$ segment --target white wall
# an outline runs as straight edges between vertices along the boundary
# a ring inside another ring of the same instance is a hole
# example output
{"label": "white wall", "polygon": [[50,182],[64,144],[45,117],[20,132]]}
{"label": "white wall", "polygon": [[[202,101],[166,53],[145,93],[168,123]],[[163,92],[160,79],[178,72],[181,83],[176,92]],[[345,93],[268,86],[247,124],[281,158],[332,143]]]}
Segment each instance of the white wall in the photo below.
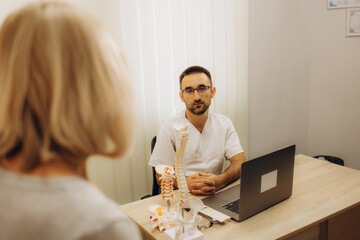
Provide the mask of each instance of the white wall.
{"label": "white wall", "polygon": [[313,155],[324,153],[331,155],[338,156],[345,160],[345,165],[353,168],[360,169],[360,55],[360,37],[346,37],[346,9],[338,9],[326,10],[322,4],[316,3],[312,8],[307,6],[305,10],[309,18],[313,20],[309,27],[309,103],[309,117],[308,140],[308,154]]}
{"label": "white wall", "polygon": [[249,156],[254,157],[292,143],[297,144],[297,152],[309,155],[326,154],[341,157],[347,166],[360,169],[360,93],[360,70],[358,66],[360,61],[360,37],[345,37],[346,21],[346,9],[326,10],[326,1],[301,1],[277,0],[267,1],[251,0],[250,4],[249,95]]}
{"label": "white wall", "polygon": [[308,76],[307,52],[304,43],[306,39],[302,32],[301,19],[298,19],[298,9],[295,9],[294,1],[276,0],[266,1],[250,0],[249,53],[249,156],[252,158],[270,152],[281,147],[295,143],[297,147],[297,152],[307,152],[306,140],[307,134],[308,109],[307,82]]}

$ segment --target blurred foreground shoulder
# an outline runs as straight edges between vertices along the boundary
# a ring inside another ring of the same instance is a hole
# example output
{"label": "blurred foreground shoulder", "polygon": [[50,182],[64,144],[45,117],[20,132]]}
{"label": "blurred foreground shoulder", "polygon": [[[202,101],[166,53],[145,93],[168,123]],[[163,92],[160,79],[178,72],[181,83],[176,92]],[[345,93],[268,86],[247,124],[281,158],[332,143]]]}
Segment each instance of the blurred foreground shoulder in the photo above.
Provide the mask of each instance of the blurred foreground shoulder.
{"label": "blurred foreground shoulder", "polygon": [[133,240],[142,239],[139,230],[135,224],[125,216],[124,217],[115,221],[100,229],[98,229],[89,234],[86,235],[81,238],[81,240],[88,240],[107,239],[111,239],[124,240],[131,239]]}

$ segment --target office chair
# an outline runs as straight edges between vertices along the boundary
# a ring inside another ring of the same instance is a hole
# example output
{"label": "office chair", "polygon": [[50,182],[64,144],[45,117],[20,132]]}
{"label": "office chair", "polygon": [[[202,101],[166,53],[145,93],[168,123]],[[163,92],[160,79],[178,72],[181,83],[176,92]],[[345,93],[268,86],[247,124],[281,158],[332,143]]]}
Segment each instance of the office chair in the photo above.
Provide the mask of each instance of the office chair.
{"label": "office chair", "polygon": [[338,164],[339,165],[344,166],[344,161],[340,158],[332,156],[324,155],[318,155],[313,157],[319,159],[324,159],[332,163]]}
{"label": "office chair", "polygon": [[[152,195],[148,194],[140,198],[143,199],[160,194],[161,193],[159,185],[157,184],[156,175],[155,167],[152,167],[153,182],[152,191]],[[151,153],[152,153],[156,143],[156,137],[155,135],[152,139],[151,144]]]}

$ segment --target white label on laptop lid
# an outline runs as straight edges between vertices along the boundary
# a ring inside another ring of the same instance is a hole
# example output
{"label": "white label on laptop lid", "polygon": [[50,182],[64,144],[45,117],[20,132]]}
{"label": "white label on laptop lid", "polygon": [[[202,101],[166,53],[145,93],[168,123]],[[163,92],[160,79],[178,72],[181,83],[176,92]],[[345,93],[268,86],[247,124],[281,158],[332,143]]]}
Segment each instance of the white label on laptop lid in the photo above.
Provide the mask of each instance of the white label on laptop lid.
{"label": "white label on laptop lid", "polygon": [[273,171],[261,176],[261,193],[262,193],[277,186],[277,178],[278,170],[275,170]]}

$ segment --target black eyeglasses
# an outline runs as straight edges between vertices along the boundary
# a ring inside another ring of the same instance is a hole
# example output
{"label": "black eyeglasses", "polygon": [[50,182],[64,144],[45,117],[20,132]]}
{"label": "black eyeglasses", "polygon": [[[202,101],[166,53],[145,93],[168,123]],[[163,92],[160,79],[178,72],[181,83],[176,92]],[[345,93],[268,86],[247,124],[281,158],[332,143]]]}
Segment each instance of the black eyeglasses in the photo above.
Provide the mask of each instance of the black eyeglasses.
{"label": "black eyeglasses", "polygon": [[200,94],[202,94],[206,93],[206,92],[210,87],[211,86],[201,85],[196,88],[195,89],[191,87],[187,87],[183,90],[182,91],[183,95],[185,92],[185,94],[190,95],[194,94],[195,90]]}

